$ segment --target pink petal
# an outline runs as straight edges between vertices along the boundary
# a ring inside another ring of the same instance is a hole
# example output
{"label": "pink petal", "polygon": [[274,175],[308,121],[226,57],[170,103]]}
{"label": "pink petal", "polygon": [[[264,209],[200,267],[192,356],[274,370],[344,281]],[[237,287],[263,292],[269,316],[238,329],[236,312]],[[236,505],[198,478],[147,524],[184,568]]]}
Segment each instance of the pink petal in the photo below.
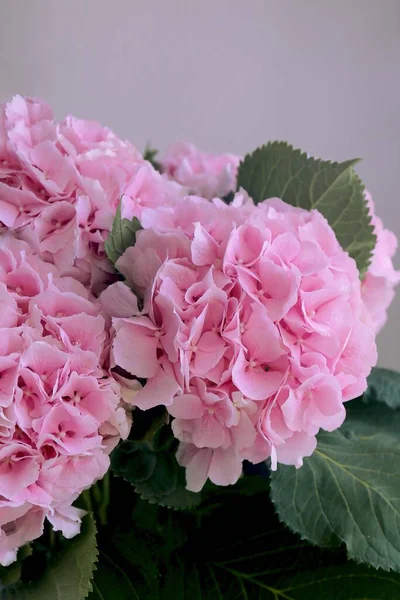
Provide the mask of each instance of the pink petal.
{"label": "pink petal", "polygon": [[180,443],[176,456],[177,460],[179,464],[186,467],[186,489],[193,492],[199,492],[203,487],[208,477],[208,473],[213,451],[210,449],[197,449],[193,444]]}
{"label": "pink petal", "polygon": [[53,514],[48,513],[47,518],[53,527],[54,531],[61,531],[65,538],[69,539],[79,534],[82,517],[87,513],[83,510],[72,506],[67,506],[65,507],[58,507]]}
{"label": "pink petal", "polygon": [[225,343],[218,334],[211,332],[207,332],[203,334],[198,342],[194,360],[194,368],[191,369],[195,374],[200,376],[205,374],[216,366],[224,354],[225,350]]}
{"label": "pink petal", "polygon": [[104,290],[100,296],[101,303],[106,314],[111,317],[130,317],[138,314],[139,313],[136,295],[132,291],[129,287],[122,282],[116,282]]}
{"label": "pink petal", "polygon": [[252,314],[245,327],[245,331],[242,337],[242,342],[247,348],[252,359],[265,363],[273,362],[284,353],[281,343],[278,329],[267,315],[267,311],[263,305],[254,303],[251,307],[252,309]]}
{"label": "pink petal", "polygon": [[212,265],[218,257],[218,245],[212,236],[198,223],[196,223],[194,236],[191,247],[192,258],[193,264],[201,266],[208,265]]}
{"label": "pink petal", "polygon": [[19,213],[17,207],[2,200],[0,200],[0,222],[4,224],[7,227],[13,227]]}
{"label": "pink petal", "polygon": [[242,459],[236,454],[234,450],[230,448],[226,450],[218,448],[213,452],[209,470],[209,477],[211,481],[217,485],[227,486],[228,485],[232,485],[237,482],[241,475],[242,471]]}
{"label": "pink petal", "polygon": [[239,422],[236,426],[232,427],[231,432],[234,442],[235,449],[239,451],[244,448],[248,448],[252,447],[255,442],[257,436],[257,432],[255,427],[246,413],[245,410],[240,410],[240,418]]}
{"label": "pink petal", "polygon": [[276,451],[277,461],[282,464],[289,465],[293,465],[298,468],[303,465],[303,458],[306,457],[311,456],[317,445],[316,437],[303,432],[295,432],[292,437],[286,439],[284,444],[276,446]]}
{"label": "pink petal", "polygon": [[155,275],[163,263],[152,248],[147,248],[140,253],[136,247],[129,247],[118,260],[116,264],[117,269],[126,277],[128,283],[134,288],[142,291],[148,289],[152,285]]}
{"label": "pink petal", "polygon": [[226,438],[226,434],[225,429],[212,414],[208,415],[207,412],[193,432],[192,439],[194,445],[200,448],[217,448],[225,442]]}
{"label": "pink petal", "polygon": [[261,367],[250,367],[244,356],[243,351],[241,351],[232,369],[232,380],[239,390],[247,397],[253,400],[266,400],[278,390],[283,378],[283,373],[271,370],[267,371]]}
{"label": "pink petal", "polygon": [[147,410],[156,406],[162,405],[169,406],[173,403],[174,397],[181,389],[181,387],[174,376],[171,374],[166,372],[162,366],[160,365],[155,375],[147,381],[146,385],[137,393],[133,400],[133,404],[143,410]]}
{"label": "pink petal", "polygon": [[183,394],[175,396],[175,397],[172,403],[168,408],[168,412],[175,418],[188,419],[195,419],[201,417],[203,414],[205,409],[203,404],[201,400],[198,396],[191,394]]}
{"label": "pink petal", "polygon": [[16,558],[16,554],[18,549],[25,544],[32,541],[37,538],[43,533],[44,511],[36,508],[26,510],[26,513],[10,522],[11,530],[7,535],[1,532],[0,539],[0,562],[3,566],[7,566],[13,562]]}
{"label": "pink petal", "polygon": [[113,358],[114,364],[119,366],[133,375],[138,377],[149,378],[153,377],[157,372],[159,365],[157,355],[157,349],[159,342],[158,338],[154,335],[156,328],[147,317],[129,319],[114,319],[113,323],[116,330],[116,334],[113,343]]}

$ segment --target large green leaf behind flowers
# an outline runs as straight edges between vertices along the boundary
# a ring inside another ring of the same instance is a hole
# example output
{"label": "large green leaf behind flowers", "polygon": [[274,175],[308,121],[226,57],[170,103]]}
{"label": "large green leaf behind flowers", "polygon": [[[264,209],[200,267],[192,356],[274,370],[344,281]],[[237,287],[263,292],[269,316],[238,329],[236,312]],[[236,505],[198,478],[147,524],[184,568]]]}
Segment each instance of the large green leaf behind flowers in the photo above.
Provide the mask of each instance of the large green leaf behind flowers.
{"label": "large green leaf behind flowers", "polygon": [[301,469],[280,465],[272,477],[272,498],[281,520],[309,541],[320,546],[331,546],[344,542],[347,548],[348,556],[358,562],[363,562],[382,569],[400,571],[400,411],[394,411],[378,403],[366,404],[360,399],[349,404],[349,414],[341,429],[332,433],[321,433],[318,437],[318,446],[313,455],[305,460]]}
{"label": "large green leaf behind flowers", "polygon": [[49,560],[43,574],[38,580],[27,583],[22,583],[9,589],[3,589],[0,596],[1,600],[85,600],[93,588],[91,582],[98,556],[96,537],[96,525],[92,516],[88,514],[83,520],[80,534],[72,539],[63,541],[61,547]]}
{"label": "large green leaf behind flowers", "polygon": [[[103,597],[118,600],[138,597],[142,600],[311,600],[395,600],[400,598],[400,576],[379,571],[347,561],[346,554],[341,550],[326,550],[312,546],[291,532],[278,521],[270,501],[268,480],[253,476],[243,478],[238,485],[226,488],[212,488],[206,493],[202,505],[190,512],[176,512],[139,500],[135,504],[130,525],[121,517],[122,530],[114,529],[112,537],[105,543],[100,545],[100,562],[102,546],[115,564],[104,564],[110,575],[100,569],[95,573],[94,589],[103,590]],[[88,600],[103,600],[95,591]],[[120,485],[132,489],[119,478]],[[118,579],[112,589],[109,582]],[[126,497],[123,503],[128,504],[130,498]]]}
{"label": "large green leaf behind flowers", "polygon": [[355,260],[361,275],[367,270],[376,240],[370,221],[367,204],[364,195],[364,186],[352,167],[360,161],[356,159],[340,163],[315,159],[283,142],[271,142],[245,156],[239,167],[237,185],[245,189],[256,203],[276,196],[287,203],[307,210],[316,209],[326,217],[343,249],[347,251]]}

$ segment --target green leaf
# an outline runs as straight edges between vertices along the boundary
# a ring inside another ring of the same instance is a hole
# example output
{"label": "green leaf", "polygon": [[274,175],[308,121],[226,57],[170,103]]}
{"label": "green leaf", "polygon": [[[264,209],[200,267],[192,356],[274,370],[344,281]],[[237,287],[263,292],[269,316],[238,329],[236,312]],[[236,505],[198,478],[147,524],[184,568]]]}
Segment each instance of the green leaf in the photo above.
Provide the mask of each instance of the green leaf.
{"label": "green leaf", "polygon": [[[157,588],[158,584],[159,572],[157,566],[157,558],[159,551],[159,546],[155,545],[151,537],[145,534],[140,534],[135,530],[128,532],[116,531],[113,535],[113,542],[114,546],[130,568],[129,573],[135,572],[140,573],[141,580],[136,586],[143,588],[143,583],[147,584],[149,589]],[[142,503],[148,505],[147,503]]]}
{"label": "green leaf", "polygon": [[272,498],[281,520],[292,529],[314,544],[322,546],[334,546],[344,541],[347,548],[348,556],[358,562],[364,562],[378,568],[400,571],[400,472],[398,466],[400,462],[400,411],[393,411],[379,404],[367,406],[361,401],[352,401],[344,426],[332,433],[321,433],[318,437],[318,445],[313,455],[305,460],[301,469],[280,465],[273,475],[271,484]]}
{"label": "green leaf", "polygon": [[[268,584],[264,580],[267,573],[260,578],[257,573],[248,574],[236,569],[234,564],[232,570],[226,571],[232,575],[229,583],[222,582],[218,579],[218,575],[214,569],[215,585],[215,594],[197,596],[201,598],[233,598],[248,600],[253,598],[275,600],[308,600],[312,599],[325,600],[392,600],[400,597],[400,582],[398,578],[368,568],[353,564],[344,565],[337,567],[317,568],[303,571],[301,564],[298,564],[298,572],[286,576],[283,568],[280,578],[271,576]],[[277,551],[279,555],[281,551],[279,547]],[[231,591],[226,593],[227,588]],[[187,597],[182,595],[182,599]]]}
{"label": "green leaf", "polygon": [[227,204],[229,204],[233,201],[235,194],[232,190],[221,199]]}
{"label": "green leaf", "polygon": [[21,574],[21,564],[19,560],[18,560],[7,567],[0,566],[0,590],[3,585],[5,587],[14,585],[20,580]]}
{"label": "green leaf", "polygon": [[123,477],[127,481],[135,485],[148,479],[153,473],[157,463],[157,459],[154,453],[139,450],[133,445],[121,443],[119,447],[113,452],[111,465],[114,473]]}
{"label": "green leaf", "polygon": [[177,462],[175,457],[176,443],[169,426],[165,425],[152,434],[151,441],[134,441],[130,439],[120,444],[113,452],[111,458],[111,467],[114,473],[134,485],[136,491],[141,497],[149,502],[176,509],[188,509],[198,505],[201,499],[201,495],[186,490],[185,471]]}
{"label": "green leaf", "polygon": [[[184,528],[188,533],[188,542],[171,553],[158,555],[161,577],[158,595],[144,594],[143,599],[178,600],[196,599],[207,600],[235,599],[284,600],[372,600],[381,599],[390,600],[400,597],[400,577],[395,574],[388,574],[348,562],[343,552],[325,550],[314,547],[303,541],[278,522],[267,494],[255,492],[252,496],[235,495],[221,507],[205,518],[197,528],[181,522],[180,512],[174,515],[173,530]],[[170,536],[171,527],[165,531],[165,538]]]}
{"label": "green leaf", "polygon": [[158,154],[158,150],[152,147],[151,144],[147,144],[144,153],[143,158],[149,162],[157,171],[162,172],[161,165],[156,159],[156,158]]}
{"label": "green leaf", "polygon": [[51,558],[43,575],[40,579],[31,583],[18,585],[9,596],[4,596],[4,600],[8,598],[18,598],[18,600],[84,600],[88,596],[92,589],[91,581],[97,560],[98,554],[96,542],[96,526],[93,518],[89,513],[83,520],[80,534],[74,538],[64,541],[60,550]]}
{"label": "green leaf", "polygon": [[368,388],[364,395],[364,401],[368,403],[378,402],[383,403],[393,409],[400,408],[400,374],[390,370],[382,368],[373,368],[369,377],[368,378]]}
{"label": "green leaf", "polygon": [[[120,477],[113,478],[112,496],[116,505],[107,528],[99,528],[100,563],[94,579],[97,589],[88,600],[102,600],[99,591],[108,599],[123,600],[128,592],[135,598],[135,591],[141,600],[219,600],[223,599],[264,600],[394,600],[400,597],[400,576],[394,573],[389,574],[349,562],[343,549],[321,549],[301,540],[278,520],[268,494],[269,481],[257,475],[244,475],[239,485],[215,488],[214,498],[217,502],[212,511],[201,515],[201,508],[189,512],[173,511],[141,500],[132,487]],[[115,563],[109,564],[103,553]]]}
{"label": "green leaf", "polygon": [[108,536],[101,540],[101,548],[99,554],[99,562],[97,566],[93,582],[93,591],[89,596],[89,600],[107,600],[113,598],[117,600],[134,600],[138,598],[142,599],[149,594],[151,598],[158,598],[159,573],[157,567],[159,547],[154,546],[151,538],[147,535],[139,535],[134,527],[128,531],[112,528],[107,532]]}
{"label": "green leaf", "polygon": [[[178,469],[175,468],[171,469],[166,468],[162,474],[159,472],[147,481],[136,485],[136,490],[142,498],[153,504],[158,504],[165,507],[177,510],[187,510],[198,506],[201,500],[201,494],[186,490],[186,481],[184,471],[178,464]],[[166,483],[168,472],[172,476],[171,483],[160,485],[160,478]]]}
{"label": "green leaf", "polygon": [[93,591],[89,596],[89,600],[107,600],[113,598],[116,600],[139,600],[140,598],[138,591],[131,579],[123,569],[114,559],[107,555],[101,553],[99,563],[96,570],[94,580],[92,581]]}
{"label": "green leaf", "polygon": [[156,434],[164,424],[168,423],[169,416],[164,406],[158,406],[145,411],[135,408],[135,418],[131,430],[129,438],[130,440],[151,442]]}
{"label": "green leaf", "polygon": [[367,270],[376,240],[370,221],[367,205],[364,196],[364,186],[352,167],[360,161],[356,159],[340,163],[336,163],[312,158],[284,142],[271,142],[246,156],[239,166],[238,175],[238,187],[244,188],[256,203],[272,197],[278,197],[289,204],[309,210],[316,208],[325,216],[335,233],[340,244],[355,260],[361,275]]}
{"label": "green leaf", "polygon": [[122,478],[111,477],[111,496],[114,501],[107,525],[99,528],[98,538],[99,558],[93,581],[93,591],[88,600],[110,599],[121,600],[125,598],[134,599],[138,597],[142,600],[149,594],[149,598],[158,598],[158,581],[159,577],[158,564],[160,552],[160,544],[158,539],[156,543],[154,538],[159,531],[158,516],[159,507],[150,505],[145,501],[140,500],[133,487]]}
{"label": "green leaf", "polygon": [[400,442],[400,410],[392,410],[380,403],[369,401],[362,397],[346,405],[347,415],[345,422],[340,429],[348,439],[355,439],[357,436],[363,439],[369,436],[372,444],[375,436],[379,434],[379,442],[383,440],[390,446],[397,446]]}
{"label": "green leaf", "polygon": [[121,202],[118,206],[114,219],[112,229],[105,243],[105,250],[109,259],[114,265],[127,248],[133,246],[136,241],[136,232],[141,229],[140,221],[135,217],[131,220],[121,218]]}

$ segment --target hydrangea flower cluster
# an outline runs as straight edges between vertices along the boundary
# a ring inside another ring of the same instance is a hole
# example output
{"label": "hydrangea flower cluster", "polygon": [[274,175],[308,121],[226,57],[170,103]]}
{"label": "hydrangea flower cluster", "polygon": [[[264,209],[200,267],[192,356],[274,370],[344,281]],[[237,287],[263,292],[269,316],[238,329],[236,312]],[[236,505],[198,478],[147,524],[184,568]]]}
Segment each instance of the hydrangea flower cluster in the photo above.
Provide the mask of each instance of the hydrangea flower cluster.
{"label": "hydrangea flower cluster", "polygon": [[[343,423],[346,402],[364,392],[367,377],[376,360],[375,333],[382,327],[400,275],[391,264],[397,241],[376,216],[371,198],[367,197],[378,242],[366,278],[360,283],[357,265],[340,246],[331,227],[319,212],[292,208],[278,199],[268,199],[256,206],[242,189],[228,206],[221,198],[236,189],[239,156],[202,153],[190,144],[180,143],[170,148],[161,162],[161,174],[130,144],[99,124],[70,117],[57,123],[49,106],[42,101],[16,96],[0,110],[0,563],[6,565],[15,560],[17,548],[41,535],[45,518],[68,538],[78,533],[82,511],[71,506],[80,494],[108,471],[110,450],[130,433],[130,415],[125,402],[144,410],[163,404],[170,414],[173,433],[180,442],[177,459],[186,469],[188,490],[199,491],[208,478],[220,485],[232,484],[240,477],[243,460],[300,465],[314,451],[318,430],[332,431]],[[120,201],[122,218],[138,217],[142,226],[134,246],[126,250],[115,265],[127,282],[119,281],[104,248]],[[144,385],[111,373],[112,366],[148,382]]]}
{"label": "hydrangea flower cluster", "polygon": [[56,267],[44,262],[34,254],[26,243],[4,233],[0,238],[0,564],[7,565],[15,560],[17,548],[41,535],[45,517],[49,520],[55,530],[61,530],[67,538],[79,532],[82,511],[71,506],[81,492],[105,474],[109,466],[109,453],[121,437],[127,437],[130,426],[125,408],[120,405],[119,386],[105,370],[109,343],[103,316],[82,284],[70,277],[60,277]]}
{"label": "hydrangea flower cluster", "polygon": [[71,275],[96,292],[100,290],[112,279],[114,271],[104,253],[104,242],[111,228],[116,208],[123,194],[125,199],[123,217],[140,216],[143,206],[167,205],[181,191],[181,187],[158,173],[129,142],[122,141],[111,131],[95,122],[82,120],[69,116],[60,123],[55,122],[50,107],[43,101],[16,96],[0,110],[0,226],[14,231],[31,245],[45,260],[54,264],[62,275]]}
{"label": "hydrangea flower cluster", "polygon": [[237,169],[240,161],[240,157],[232,154],[217,154],[201,152],[193,145],[186,142],[178,142],[168,149],[161,163],[163,170],[170,178],[188,188],[190,192],[211,200],[215,197],[223,197],[236,188]]}
{"label": "hydrangea flower cluster", "polygon": [[[331,431],[340,426],[345,416],[344,403],[362,393],[366,387],[366,378],[376,361],[373,324],[361,298],[359,274],[354,261],[339,245],[332,230],[320,213],[290,207],[277,198],[256,205],[243,193],[238,193],[230,206],[217,199],[211,202],[199,197],[178,198],[174,206],[143,210],[141,220],[144,230],[138,233],[136,246],[127,249],[116,264],[130,285],[144,300],[144,310],[132,316],[136,304],[126,287],[124,308],[114,320],[115,335],[111,361],[134,375],[148,381],[133,401],[141,410],[164,404],[173,419],[172,428],[180,443],[177,460],[186,467],[188,490],[199,491],[208,477],[217,485],[233,484],[240,476],[244,458],[256,463],[271,457],[273,469],[278,462],[301,466],[303,457],[310,455],[316,447],[316,435],[320,428]],[[114,294],[112,285],[102,300],[111,313]]]}

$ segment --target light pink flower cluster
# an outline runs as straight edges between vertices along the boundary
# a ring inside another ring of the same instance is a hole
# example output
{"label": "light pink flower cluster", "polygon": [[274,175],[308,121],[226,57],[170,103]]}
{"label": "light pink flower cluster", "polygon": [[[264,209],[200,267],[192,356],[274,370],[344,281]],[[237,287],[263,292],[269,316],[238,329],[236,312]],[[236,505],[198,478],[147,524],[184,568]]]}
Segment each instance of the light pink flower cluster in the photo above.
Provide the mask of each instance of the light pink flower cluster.
{"label": "light pink flower cluster", "polygon": [[26,243],[3,233],[0,237],[0,564],[7,565],[16,559],[17,548],[41,535],[45,517],[49,520],[55,530],[61,530],[67,538],[78,533],[83,512],[71,506],[80,493],[105,474],[109,465],[109,453],[121,437],[125,438],[129,432],[129,422],[124,408],[120,406],[119,386],[102,367],[109,346],[103,317],[82,284],[70,277],[60,277],[56,267],[44,262],[34,254]]}
{"label": "light pink flower cluster", "polygon": [[377,333],[381,330],[387,319],[387,311],[394,297],[394,289],[400,281],[400,271],[396,271],[393,266],[392,260],[397,248],[397,238],[392,232],[384,228],[382,221],[375,213],[375,208],[370,194],[366,192],[366,197],[368,204],[374,230],[377,239],[371,263],[367,273],[362,283],[362,297],[370,313]]}
{"label": "light pink flower cluster", "polygon": [[215,154],[202,152],[191,144],[184,142],[178,142],[168,149],[161,163],[164,171],[170,178],[188,188],[191,193],[199,195],[211,200],[215,197],[223,197],[230,192],[236,190],[236,178],[240,157],[230,154]]}
{"label": "light pink flower cluster", "polygon": [[140,216],[143,206],[167,205],[172,197],[180,192],[180,186],[169,181],[152,167],[130,143],[122,141],[111,131],[95,122],[80,120],[70,116],[60,123],[55,122],[50,107],[42,101],[16,96],[0,110],[0,226],[16,231],[19,237],[26,240],[45,260],[56,265],[61,274],[73,276],[95,291],[101,290],[112,277],[113,269],[104,254],[104,242],[111,228],[117,205],[123,194],[125,198],[125,217]]}
{"label": "light pink flower cluster", "polygon": [[200,490],[208,477],[218,485],[233,484],[240,476],[244,458],[256,463],[271,457],[274,469],[277,462],[301,466],[303,457],[311,454],[316,446],[316,435],[320,428],[331,431],[340,426],[345,416],[344,402],[356,397],[366,389],[366,378],[377,359],[372,323],[361,299],[359,274],[354,261],[342,250],[332,230],[320,213],[293,208],[274,198],[256,206],[240,192],[230,206],[217,199],[211,202],[199,197],[188,197],[169,207],[143,210],[141,220],[144,230],[138,233],[136,245],[126,251],[116,264],[133,289],[144,298],[144,311],[137,311],[133,294],[121,283],[111,286],[102,299],[110,313],[118,293],[121,297],[118,318],[114,318],[113,363],[148,382],[133,401],[141,410],[164,404],[173,419],[172,428],[180,443],[177,460],[187,468],[187,487],[194,491]]}

